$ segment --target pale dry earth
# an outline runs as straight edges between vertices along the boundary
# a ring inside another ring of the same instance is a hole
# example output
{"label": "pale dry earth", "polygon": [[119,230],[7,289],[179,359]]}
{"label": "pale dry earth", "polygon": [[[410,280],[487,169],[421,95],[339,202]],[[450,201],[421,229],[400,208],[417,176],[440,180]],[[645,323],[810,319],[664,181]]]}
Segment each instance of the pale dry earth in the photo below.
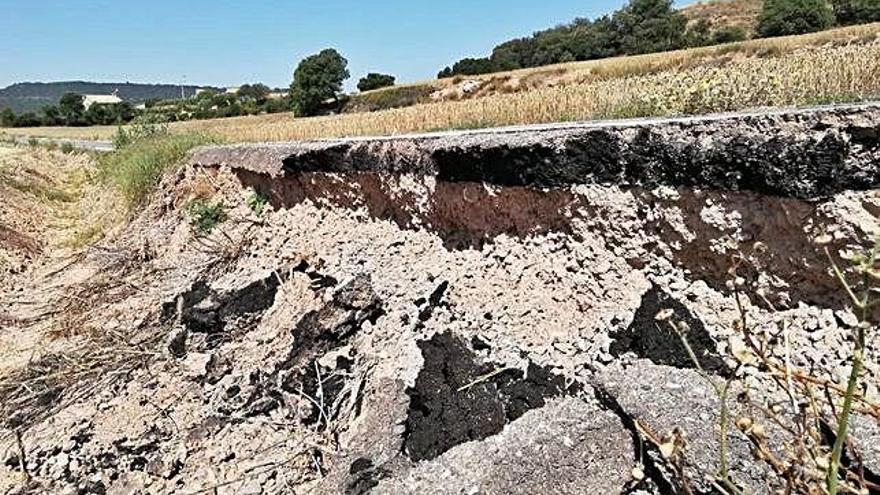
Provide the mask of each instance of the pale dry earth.
{"label": "pale dry earth", "polygon": [[[63,325],[69,330],[2,378],[6,429],[0,468],[11,492],[108,493],[686,493],[712,493],[718,451],[718,401],[675,335],[658,326],[657,314],[667,309],[689,326],[688,337],[701,366],[717,377],[730,373],[742,341],[737,293],[754,330],[787,343],[770,347],[775,358],[841,382],[855,317],[830,271],[823,245],[843,267],[845,253],[870,246],[880,233],[880,194],[876,191],[879,118],[876,106],[768,116],[500,134],[201,149],[180,172],[166,178],[148,206],[120,233],[78,256],[60,275],[34,273],[15,288],[42,291],[45,307],[64,310],[12,326],[18,332]],[[769,464],[755,458],[750,437],[735,428],[728,431],[732,479],[753,493],[769,493],[781,483]],[[769,423],[761,405],[789,403],[766,376],[756,372],[736,376],[733,414]],[[860,413],[852,452],[862,454],[870,480],[880,471],[877,418]],[[196,235],[185,207],[194,197],[224,204],[228,218],[205,237]],[[662,172],[722,156],[751,179],[742,181],[714,173],[694,178]],[[687,442],[675,463],[645,433],[665,438],[677,431]],[[863,376],[865,400],[880,401],[876,358]],[[599,134],[618,154],[589,156]],[[729,285],[733,260],[740,260],[738,292]],[[602,176],[598,164],[619,163],[620,172]],[[7,311],[15,317],[27,307],[10,299]],[[642,142],[652,143],[653,155],[635,153]],[[784,444],[786,432],[772,429],[773,438]],[[875,334],[869,343],[871,356],[879,350]],[[733,161],[737,149],[750,159]],[[26,370],[48,369],[50,377]],[[21,431],[21,450],[12,432]]]}

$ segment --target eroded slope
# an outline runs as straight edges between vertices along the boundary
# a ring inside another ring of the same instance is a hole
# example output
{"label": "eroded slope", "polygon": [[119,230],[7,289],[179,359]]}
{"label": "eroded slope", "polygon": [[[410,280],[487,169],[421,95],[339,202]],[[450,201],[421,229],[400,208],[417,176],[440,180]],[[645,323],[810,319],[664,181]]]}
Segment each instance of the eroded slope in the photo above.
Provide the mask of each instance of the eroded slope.
{"label": "eroded slope", "polygon": [[[876,168],[878,113],[874,107],[743,119],[658,124],[653,127],[547,131],[552,135],[483,135],[467,137],[203,150],[180,174],[168,178],[150,206],[114,244],[119,261],[111,265],[97,256],[84,261],[110,268],[126,297],[96,302],[86,325],[120,336],[135,359],[98,365],[100,387],[38,380],[52,394],[40,405],[23,388],[5,389],[7,426],[22,432],[23,457],[11,437],[4,465],[10,476],[31,474],[33,489],[120,493],[620,493],[710,493],[717,490],[719,400],[677,337],[657,315],[684,323],[697,363],[720,381],[731,376],[731,416],[767,425],[769,457],[754,454],[764,447],[754,428],[727,430],[730,475],[737,485],[757,494],[785,485],[787,475],[768,459],[786,459],[793,436],[772,418],[796,412],[768,370],[736,371],[747,330],[766,337],[768,358],[840,383],[847,371],[849,339],[857,319],[830,272],[823,246],[842,267],[847,253],[870,246],[880,232]],[[852,452],[867,483],[877,483],[877,364],[872,360],[865,373]],[[717,149],[752,150],[738,169],[777,187],[772,195],[746,181],[674,175],[676,159],[711,165]],[[224,205],[226,219],[205,236],[194,231],[186,206],[195,198]],[[775,135],[800,143],[800,160],[767,144]],[[598,131],[621,144],[615,149],[577,140]],[[617,152],[621,173],[603,176],[596,170]],[[646,131],[660,150],[633,155]],[[537,170],[554,181],[534,184],[516,170]],[[626,181],[632,163],[642,164],[644,181]],[[577,141],[586,155],[565,152]],[[826,155],[828,138],[837,152]]]}

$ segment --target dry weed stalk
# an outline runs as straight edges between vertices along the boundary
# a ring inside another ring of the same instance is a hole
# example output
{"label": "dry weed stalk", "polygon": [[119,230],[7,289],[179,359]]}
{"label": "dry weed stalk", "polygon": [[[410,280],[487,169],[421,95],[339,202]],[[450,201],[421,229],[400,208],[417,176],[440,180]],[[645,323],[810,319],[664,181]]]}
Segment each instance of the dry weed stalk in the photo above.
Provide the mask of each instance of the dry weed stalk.
{"label": "dry weed stalk", "polygon": [[[859,288],[854,288],[825,247],[825,253],[832,271],[850,300],[859,320],[854,330],[854,346],[847,359],[852,367],[845,387],[836,384],[833,380],[816,376],[812,373],[794,368],[791,364],[787,321],[777,323],[784,347],[782,361],[773,357],[771,342],[780,340],[777,335],[770,338],[763,337],[751,326],[743,294],[744,280],[737,275],[740,266],[748,261],[747,256],[735,255],[730,271],[733,283],[729,285],[733,290],[739,316],[737,329],[745,339],[747,348],[735,356],[740,363],[753,366],[768,374],[779,388],[789,397],[792,417],[785,416],[783,407],[779,404],[758,408],[781,430],[786,432],[792,440],[785,448],[790,457],[782,460],[770,447],[764,428],[751,418],[741,418],[738,425],[753,443],[758,458],[767,462],[784,479],[792,493],[826,493],[832,495],[842,492],[861,494],[880,488],[866,479],[863,465],[843,466],[841,459],[845,447],[852,446],[848,437],[851,415],[855,410],[880,421],[880,404],[875,403],[859,391],[859,381],[864,368],[867,330],[871,328],[870,311],[878,302],[871,299],[877,290],[876,280],[880,280],[876,266],[880,238],[873,248],[852,258],[852,270],[860,277]],[[833,445],[829,453],[824,427],[832,428],[836,421],[837,428],[833,435]],[[757,295],[772,311],[777,310],[762,291]],[[839,399],[843,399],[843,407],[838,407]],[[828,242],[820,238],[819,243]]]}
{"label": "dry weed stalk", "polygon": [[[720,401],[718,473],[715,478],[721,492],[733,494],[745,493],[729,476],[727,440],[730,422],[728,399],[731,384],[741,371],[751,367],[769,377],[789,399],[787,412],[782,404],[762,405],[748,402],[791,440],[781,450],[787,457],[780,457],[779,450],[771,447],[767,430],[754,416],[745,415],[736,419],[736,425],[751,441],[757,459],[766,463],[785,483],[785,493],[799,493],[836,495],[841,492],[859,494],[876,493],[880,487],[866,478],[862,461],[848,435],[852,413],[857,412],[880,421],[880,406],[860,392],[859,381],[864,369],[867,331],[873,328],[870,322],[871,312],[880,302],[874,297],[878,294],[880,238],[873,248],[851,258],[852,270],[859,278],[858,288],[852,285],[826,248],[825,252],[832,271],[858,314],[859,321],[854,330],[854,346],[849,356],[851,370],[845,387],[792,366],[788,321],[778,322],[779,334],[770,338],[762,337],[752,325],[743,291],[746,281],[738,275],[739,269],[750,257],[740,254],[734,256],[729,273],[731,277],[727,287],[733,291],[738,315],[734,329],[745,338],[746,349],[732,349],[737,366],[723,384],[704,370],[687,339],[687,324],[673,321],[671,310],[663,310],[657,316],[657,321],[667,323],[671,331],[677,335],[700,376],[709,384]],[[770,342],[782,340],[784,359],[775,358]],[[828,450],[826,428],[830,428],[836,423],[832,448]],[[853,454],[853,462],[846,466],[841,463],[845,448]],[[772,311],[777,310],[762,291],[758,291],[758,296]],[[662,450],[663,442],[658,439],[652,439]],[[748,401],[748,391],[742,395]],[[754,249],[762,249],[759,242]]]}

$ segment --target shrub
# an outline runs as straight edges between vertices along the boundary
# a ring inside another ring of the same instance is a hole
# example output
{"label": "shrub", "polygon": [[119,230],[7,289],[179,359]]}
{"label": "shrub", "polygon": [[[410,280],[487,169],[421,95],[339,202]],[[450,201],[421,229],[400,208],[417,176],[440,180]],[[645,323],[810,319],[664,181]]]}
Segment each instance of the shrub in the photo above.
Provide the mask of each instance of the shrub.
{"label": "shrub", "polygon": [[823,30],[832,27],[835,22],[834,14],[827,0],[766,0],[760,17],[757,29],[761,37],[768,37],[801,34]]}
{"label": "shrub", "polygon": [[243,98],[250,99],[263,104],[267,99],[271,91],[269,87],[261,83],[256,83],[254,84],[245,84],[240,87],[237,93],[238,98]]}
{"label": "shrub", "polygon": [[153,116],[140,121],[132,125],[127,129],[122,126],[118,127],[113,139],[114,148],[119,149],[141,140],[153,138],[169,134],[168,126]]}
{"label": "shrub", "polygon": [[294,79],[291,86],[290,94],[294,110],[297,116],[306,116],[317,115],[326,100],[337,100],[342,88],[342,82],[351,76],[347,68],[347,60],[334,49],[325,49],[318,54],[310,56],[301,61],[294,73]]}
{"label": "shrub", "polygon": [[748,34],[745,29],[739,26],[726,26],[720,28],[712,33],[713,42],[716,44],[723,44],[744,41],[748,39]]}
{"label": "shrub", "polygon": [[246,198],[246,203],[249,208],[258,216],[262,215],[262,214],[269,202],[269,198],[262,194],[255,192]]}
{"label": "shrub", "polygon": [[357,85],[358,90],[363,92],[395,85],[395,76],[376,73],[368,73],[365,77],[361,78]]}
{"label": "shrub", "polygon": [[846,25],[868,23],[880,21],[880,0],[832,0],[833,9],[838,23],[842,25]]}
{"label": "shrub", "polygon": [[431,85],[413,85],[409,86],[403,86],[391,87],[367,93],[352,95],[342,110],[347,113],[368,112],[410,106],[427,101],[429,97],[436,89]]}
{"label": "shrub", "polygon": [[7,107],[0,111],[0,127],[14,127],[16,124],[16,115],[11,109]]}
{"label": "shrub", "polygon": [[40,118],[36,113],[32,112],[27,112],[21,114],[17,116],[16,120],[15,127],[33,127],[40,126],[42,122]]}
{"label": "shrub", "polygon": [[81,125],[85,124],[84,117],[85,109],[84,102],[85,96],[74,93],[65,93],[61,98],[58,105],[59,111],[66,124],[70,126]]}
{"label": "shrub", "polygon": [[72,153],[75,149],[72,143],[68,142],[65,142],[61,144],[60,149],[61,152],[67,154]]}
{"label": "shrub", "polygon": [[153,190],[165,172],[180,162],[192,148],[205,144],[216,143],[217,139],[211,136],[202,134],[166,134],[140,139],[101,157],[99,164],[102,177],[116,186],[132,207],[142,202]]}
{"label": "shrub", "polygon": [[225,221],[227,218],[224,205],[221,200],[213,203],[203,199],[195,199],[187,205],[186,210],[190,217],[191,224],[198,235],[207,235],[219,224]]}

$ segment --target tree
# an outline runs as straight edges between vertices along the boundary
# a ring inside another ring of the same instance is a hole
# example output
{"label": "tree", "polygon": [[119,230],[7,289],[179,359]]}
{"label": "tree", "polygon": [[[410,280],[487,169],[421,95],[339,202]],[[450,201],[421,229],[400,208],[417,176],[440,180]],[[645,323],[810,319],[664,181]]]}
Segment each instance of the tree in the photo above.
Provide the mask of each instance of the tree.
{"label": "tree", "polygon": [[834,13],[827,0],[766,0],[756,29],[761,37],[768,37],[801,34],[823,30],[832,27],[835,23]]}
{"label": "tree", "polygon": [[501,70],[514,70],[528,66],[531,56],[534,51],[534,41],[530,38],[521,38],[505,42],[495,47],[490,58],[494,66]]}
{"label": "tree", "polygon": [[301,61],[294,73],[294,77],[290,90],[290,95],[294,111],[297,116],[307,116],[316,115],[321,109],[326,100],[337,100],[342,88],[342,83],[351,76],[347,68],[347,60],[334,49],[326,49],[317,54],[307,57]]}
{"label": "tree", "polygon": [[261,83],[252,84],[245,84],[240,87],[237,94],[240,98],[252,99],[253,100],[260,104],[265,103],[271,91],[269,87]]}
{"label": "tree", "polygon": [[44,106],[42,109],[42,118],[44,125],[51,126],[56,126],[64,124],[64,120],[61,115],[59,108],[57,106],[53,106]]}
{"label": "tree", "polygon": [[84,96],[74,93],[65,93],[61,98],[58,106],[61,117],[64,119],[67,125],[82,125],[85,109],[83,102],[84,100]]}
{"label": "tree", "polygon": [[15,127],[35,127],[40,126],[42,122],[40,118],[36,113],[32,112],[27,112],[17,116],[15,124]]}
{"label": "tree", "polygon": [[16,123],[16,116],[14,112],[10,108],[6,107],[0,113],[0,126],[5,127],[14,127]]}
{"label": "tree", "polygon": [[833,9],[838,23],[842,25],[848,25],[875,22],[880,21],[880,0],[832,0]]}
{"label": "tree", "polygon": [[494,71],[494,65],[489,58],[465,58],[455,63],[452,69],[454,74],[469,75],[476,75],[490,73]]}
{"label": "tree", "polygon": [[706,19],[702,19],[687,28],[685,35],[685,46],[690,47],[698,47],[712,44],[713,38],[710,33],[711,29],[710,23]]}
{"label": "tree", "polygon": [[706,24],[698,24],[691,30],[687,30],[687,20],[681,13],[672,8],[671,0],[630,0],[629,4],[609,16],[603,16],[594,20],[579,18],[572,22],[534,33],[532,36],[508,41],[496,46],[490,58],[466,58],[439,72],[438,78],[450,77],[457,74],[472,75],[559,63],[577,60],[587,60],[627,54],[637,54],[683,48],[689,44],[696,45],[710,43],[711,37]]}
{"label": "tree", "polygon": [[395,83],[395,76],[376,73],[370,73],[359,80],[357,87],[359,91],[368,91],[384,87],[393,86]]}
{"label": "tree", "polygon": [[97,104],[92,104],[84,114],[84,120],[89,125],[109,125],[113,123],[113,113],[110,105],[106,104]]}
{"label": "tree", "polygon": [[614,13],[612,17],[612,23],[620,42],[621,54],[630,55],[665,51],[677,49],[684,47],[687,19],[673,8],[671,0],[631,0],[624,8]]}

